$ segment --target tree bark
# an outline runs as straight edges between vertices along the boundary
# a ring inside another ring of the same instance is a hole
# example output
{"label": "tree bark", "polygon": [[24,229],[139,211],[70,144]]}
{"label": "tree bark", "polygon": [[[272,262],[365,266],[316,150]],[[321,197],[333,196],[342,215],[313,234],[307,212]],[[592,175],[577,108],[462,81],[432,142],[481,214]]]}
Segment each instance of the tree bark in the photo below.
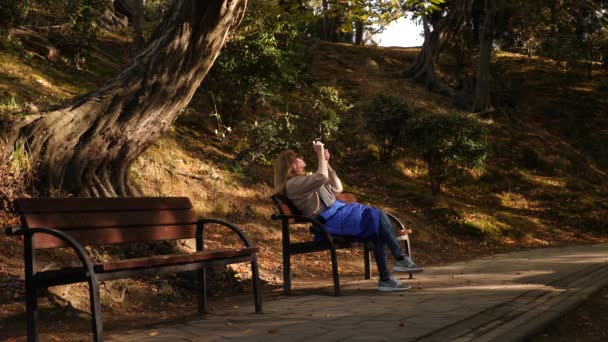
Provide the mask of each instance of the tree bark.
{"label": "tree bark", "polygon": [[339,38],[338,30],[340,26],[341,22],[341,14],[339,13],[339,9],[338,2],[334,0],[330,2],[330,0],[322,0],[323,15],[322,18],[322,25],[321,40],[333,42],[337,42]]}
{"label": "tree bark", "polygon": [[441,186],[443,179],[443,175],[442,169],[443,165],[437,165],[431,160],[426,160],[429,174],[429,183],[432,194],[436,196],[441,193]]}
{"label": "tree bark", "polygon": [[328,15],[329,5],[328,0],[322,0],[322,6],[323,12],[322,21],[322,25],[321,40],[328,41],[329,41],[330,33],[330,21]]}
{"label": "tree bark", "polygon": [[35,167],[39,188],[50,195],[71,194],[89,196],[124,196],[137,195],[137,191],[129,184],[129,171],[132,164],[140,154],[162,136],[189,101],[218,55],[231,29],[240,23],[247,5],[247,0],[175,0],[169,15],[163,20],[149,44],[135,59],[127,69],[95,90],[75,100],[64,108],[36,116],[13,120],[9,126],[12,130],[1,132],[10,147],[18,139],[26,139]]}
{"label": "tree bark", "polygon": [[128,26],[128,22],[129,20],[128,16],[119,10],[123,1],[119,0],[110,0],[111,5],[106,9],[99,23],[107,30],[110,31],[116,31],[124,29]]}
{"label": "tree bark", "polygon": [[135,0],[133,3],[133,21],[134,41],[134,45],[135,51],[139,52],[143,47],[145,43],[144,38],[143,32],[144,18],[144,0]]}
{"label": "tree bark", "polygon": [[355,21],[355,37],[354,44],[357,45],[363,45],[364,25],[362,20],[359,19]]}
{"label": "tree bark", "polygon": [[484,0],[485,15],[483,25],[480,31],[478,60],[477,77],[475,89],[475,97],[472,110],[475,112],[485,112],[492,111],[491,91],[492,79],[490,68],[490,62],[491,58],[494,32],[494,25],[497,8],[495,0]]}
{"label": "tree bark", "polygon": [[55,44],[54,44],[47,38],[37,32],[20,28],[13,28],[9,31],[9,35],[14,38],[18,39],[25,45],[37,53],[41,56],[52,62],[56,62],[59,56],[59,50]]}
{"label": "tree bark", "polygon": [[417,58],[415,65],[409,72],[412,73],[411,78],[417,81],[424,83],[427,89],[431,89],[436,85],[437,81],[435,66],[435,61],[438,57],[439,43],[438,35],[431,33],[429,25],[429,21],[427,16],[423,16],[423,21],[424,35],[425,39],[420,53]]}
{"label": "tree bark", "polygon": [[438,91],[447,95],[454,95],[454,91],[446,84],[437,77],[436,73],[435,64],[439,58],[439,54],[445,42],[458,34],[464,23],[470,17],[473,0],[454,0],[446,3],[447,7],[447,13],[443,16],[439,13],[426,14],[422,16],[425,37],[423,45],[412,66],[405,72],[405,76],[421,83],[424,83],[427,89]]}

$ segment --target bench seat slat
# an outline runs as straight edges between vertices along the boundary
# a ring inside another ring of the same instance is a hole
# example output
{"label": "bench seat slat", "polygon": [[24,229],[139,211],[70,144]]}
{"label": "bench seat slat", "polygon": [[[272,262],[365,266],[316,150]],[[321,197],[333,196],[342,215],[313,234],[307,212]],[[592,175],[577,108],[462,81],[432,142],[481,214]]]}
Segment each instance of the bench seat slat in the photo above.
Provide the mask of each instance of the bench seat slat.
{"label": "bench seat slat", "polygon": [[22,198],[15,200],[16,207],[20,213],[60,212],[105,211],[130,211],[171,209],[191,209],[192,205],[190,201],[187,197],[141,197],[133,198],[128,198]]}
{"label": "bench seat slat", "polygon": [[[330,246],[328,242],[323,241],[316,242],[312,241],[305,242],[291,243],[289,247],[289,252],[291,255],[325,251],[329,250]],[[336,249],[341,249],[362,248],[365,246],[366,242],[356,241],[351,241],[338,239],[334,241],[334,245]]]}
{"label": "bench seat slat", "polygon": [[129,269],[144,268],[167,265],[173,265],[198,262],[207,260],[222,259],[251,255],[259,251],[259,247],[247,247],[235,249],[225,249],[197,252],[189,254],[181,254],[159,255],[149,257],[129,259],[103,263],[95,265],[96,272],[101,273]]}
{"label": "bench seat slat", "polygon": [[[234,250],[227,249],[206,251],[189,254],[177,254],[163,255],[102,263],[94,264],[95,273],[104,279],[118,279],[123,277],[110,275],[107,273],[117,273],[125,271],[129,271],[130,277],[134,276],[136,271],[144,275],[147,273],[155,274],[159,272],[152,271],[161,267],[192,264],[197,263],[212,263],[216,261],[220,263],[224,260],[223,264],[233,261],[242,262],[243,258],[251,256],[259,251],[259,247],[247,247]],[[52,286],[82,282],[87,281],[86,268],[79,266],[74,267],[64,267],[59,269],[37,272],[35,276],[36,282],[45,286]],[[150,270],[153,272],[145,272],[145,270]]]}

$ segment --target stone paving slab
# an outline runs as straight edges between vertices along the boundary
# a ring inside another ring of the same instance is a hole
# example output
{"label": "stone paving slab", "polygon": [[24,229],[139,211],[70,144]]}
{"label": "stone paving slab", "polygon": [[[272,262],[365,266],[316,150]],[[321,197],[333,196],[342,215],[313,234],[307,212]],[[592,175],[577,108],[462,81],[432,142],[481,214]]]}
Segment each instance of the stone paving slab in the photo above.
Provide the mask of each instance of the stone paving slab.
{"label": "stone paving slab", "polygon": [[[428,267],[411,281],[402,276],[403,281],[412,283],[414,289],[404,292],[382,293],[375,291],[376,281],[353,281],[343,284],[343,295],[339,297],[324,294],[315,295],[285,296],[271,302],[264,302],[264,314],[256,316],[252,305],[226,310],[178,324],[168,324],[138,331],[107,335],[106,339],[112,341],[322,341],[518,341],[542,328],[552,320],[572,309],[590,295],[608,284],[608,244],[540,249],[502,254],[436,267]],[[321,287],[331,284],[318,284],[321,293]]]}

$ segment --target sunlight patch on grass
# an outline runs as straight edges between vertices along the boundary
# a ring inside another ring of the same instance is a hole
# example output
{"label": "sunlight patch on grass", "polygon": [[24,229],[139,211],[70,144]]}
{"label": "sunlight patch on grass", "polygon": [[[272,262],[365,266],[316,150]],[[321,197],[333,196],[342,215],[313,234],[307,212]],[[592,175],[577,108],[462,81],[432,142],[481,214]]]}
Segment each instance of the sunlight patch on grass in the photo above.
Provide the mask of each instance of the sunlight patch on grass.
{"label": "sunlight patch on grass", "polygon": [[563,188],[567,185],[567,181],[563,178],[551,177],[537,175],[524,171],[520,171],[524,178],[538,185],[545,186],[549,186]]}
{"label": "sunlight patch on grass", "polygon": [[500,200],[500,204],[505,207],[516,209],[533,209],[537,207],[538,203],[529,200],[524,196],[522,194],[506,191],[500,193],[496,195]]}
{"label": "sunlight patch on grass", "polygon": [[[41,68],[35,69],[23,63],[17,58],[7,54],[0,54],[0,96],[14,96],[23,104],[31,102],[35,102],[37,106],[44,106],[59,103],[77,94],[84,92],[84,89],[65,83],[58,78],[55,80],[52,76],[58,72],[52,72],[47,76],[40,72]],[[10,112],[18,112],[22,110],[22,106],[17,109],[14,105]],[[6,100],[1,100],[4,110],[8,110]]]}
{"label": "sunlight patch on grass", "polygon": [[509,225],[496,219],[495,217],[480,213],[463,214],[464,225],[468,230],[475,235],[480,235],[489,240],[498,241],[503,241],[505,238],[505,232],[511,229]]}
{"label": "sunlight patch on grass", "polygon": [[587,86],[588,87],[580,86],[574,86],[576,87],[571,87],[572,91],[573,90],[584,92],[588,92],[592,93],[596,90],[594,88]]}
{"label": "sunlight patch on grass", "polygon": [[175,131],[169,137],[163,138],[146,151],[134,164],[131,170],[131,181],[139,187],[148,196],[184,196],[189,197],[194,207],[195,212],[201,217],[211,217],[227,219],[236,222],[250,222],[254,220],[267,220],[272,213],[272,205],[270,199],[272,189],[260,184],[243,185],[244,176],[234,172],[234,168],[223,162],[223,157],[218,162],[207,156],[199,155],[201,152],[221,155],[217,149],[209,149],[200,152],[187,145],[190,140],[184,141],[184,136],[180,135],[180,143],[176,139]]}
{"label": "sunlight patch on grass", "polygon": [[414,159],[400,159],[395,162],[395,164],[402,174],[409,178],[416,179],[425,177],[428,175],[428,171],[425,165],[422,161]]}

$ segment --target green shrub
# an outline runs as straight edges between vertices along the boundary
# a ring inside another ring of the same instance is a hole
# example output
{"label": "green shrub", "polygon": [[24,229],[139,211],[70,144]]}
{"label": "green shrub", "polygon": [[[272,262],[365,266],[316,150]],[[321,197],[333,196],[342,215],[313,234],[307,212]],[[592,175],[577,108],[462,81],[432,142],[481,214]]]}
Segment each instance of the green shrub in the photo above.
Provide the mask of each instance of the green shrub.
{"label": "green shrub", "polygon": [[76,68],[79,68],[84,59],[85,48],[89,46],[96,41],[101,29],[99,25],[99,21],[107,8],[108,4],[106,0],[74,0],[67,3],[68,20],[68,25],[70,29],[70,38],[71,42],[75,47],[75,54],[74,59]]}
{"label": "green shrub", "polygon": [[402,143],[405,123],[412,116],[413,111],[404,100],[398,97],[389,95],[378,95],[366,109],[367,115],[367,120],[370,128],[377,141],[379,148],[379,156],[381,160],[386,160],[390,159],[394,149]]}
{"label": "green shrub", "polygon": [[0,47],[7,46],[9,39],[9,30],[16,24],[26,16],[30,9],[30,0],[3,0],[0,4]]}
{"label": "green shrub", "polygon": [[300,149],[303,145],[315,140],[320,140],[326,143],[332,144],[337,140],[340,130],[342,115],[351,108],[349,103],[341,97],[337,89],[327,86],[314,86],[310,88],[301,88],[299,96],[284,100],[290,104],[291,111],[272,113],[245,125],[243,137],[245,141],[245,146],[239,154],[238,160],[258,161],[266,164],[273,160],[280,151],[287,149]]}
{"label": "green shrub", "polygon": [[438,194],[442,183],[447,179],[455,175],[464,168],[472,168],[482,166],[488,152],[487,129],[473,117],[457,114],[428,114],[410,119],[405,130],[409,147],[424,160],[428,169],[432,194]]}
{"label": "green shrub", "polygon": [[305,130],[311,130],[312,136],[303,134],[303,141],[320,140],[326,143],[334,142],[339,132],[342,115],[352,107],[345,99],[340,96],[339,92],[336,88],[328,86],[314,86],[307,99],[303,101],[304,108],[301,117],[305,120],[301,120],[299,127]]}
{"label": "green shrub", "polygon": [[282,12],[277,0],[266,1],[253,0],[250,4],[243,21],[238,30],[234,32],[203,83],[201,91],[212,92],[216,97],[218,111],[223,114],[228,125],[232,125],[251,114],[265,111],[283,101],[283,93],[290,91],[299,84],[301,71],[307,57],[307,42],[297,30],[287,13]]}
{"label": "green shrub", "polygon": [[257,161],[263,163],[270,163],[282,150],[289,149],[297,149],[301,146],[295,135],[296,127],[296,123],[299,117],[289,113],[282,113],[272,117],[256,120],[251,124],[245,126],[245,133],[246,147],[242,149],[237,158],[239,160]]}

